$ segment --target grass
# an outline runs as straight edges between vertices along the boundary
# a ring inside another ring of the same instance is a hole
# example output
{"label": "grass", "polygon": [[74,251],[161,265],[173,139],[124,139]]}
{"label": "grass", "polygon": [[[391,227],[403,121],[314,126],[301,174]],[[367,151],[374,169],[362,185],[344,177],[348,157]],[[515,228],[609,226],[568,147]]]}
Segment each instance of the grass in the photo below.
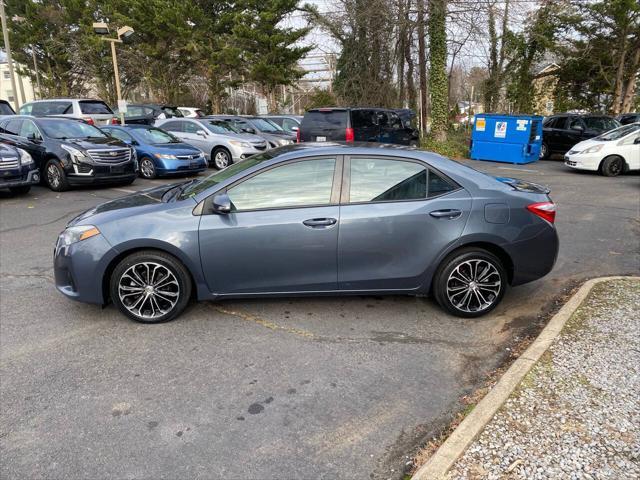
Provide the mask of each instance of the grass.
{"label": "grass", "polygon": [[431,136],[427,136],[422,139],[421,144],[422,149],[434,152],[446,157],[454,159],[460,159],[469,158],[469,133],[463,129],[458,130],[450,130],[447,135],[447,139],[443,142],[438,142]]}

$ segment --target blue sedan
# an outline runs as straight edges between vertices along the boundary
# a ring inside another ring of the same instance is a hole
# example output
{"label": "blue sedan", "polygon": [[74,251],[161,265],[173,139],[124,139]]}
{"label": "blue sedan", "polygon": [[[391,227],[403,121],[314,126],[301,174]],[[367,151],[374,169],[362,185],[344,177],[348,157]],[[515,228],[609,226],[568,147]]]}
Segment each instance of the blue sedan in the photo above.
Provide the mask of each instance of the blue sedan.
{"label": "blue sedan", "polygon": [[128,125],[124,126],[106,126],[101,128],[104,132],[134,147],[136,151],[140,167],[140,175],[144,178],[151,179],[160,176],[179,174],[195,174],[206,170],[208,165],[203,152],[197,148],[183,142],[164,130],[146,125]]}
{"label": "blue sedan", "polygon": [[508,286],[520,285],[540,278],[552,270],[558,250],[558,236],[554,226],[555,206],[544,187],[516,179],[492,177],[432,153],[377,144],[304,143],[268,150],[200,180],[164,185],[97,206],[73,219],[58,239],[54,258],[55,283],[59,291],[73,300],[102,304],[112,301],[120,311],[135,321],[152,323],[170,320],[182,312],[192,297],[204,300],[267,296],[396,294],[432,295],[445,310],[460,317],[479,317],[498,305]]}

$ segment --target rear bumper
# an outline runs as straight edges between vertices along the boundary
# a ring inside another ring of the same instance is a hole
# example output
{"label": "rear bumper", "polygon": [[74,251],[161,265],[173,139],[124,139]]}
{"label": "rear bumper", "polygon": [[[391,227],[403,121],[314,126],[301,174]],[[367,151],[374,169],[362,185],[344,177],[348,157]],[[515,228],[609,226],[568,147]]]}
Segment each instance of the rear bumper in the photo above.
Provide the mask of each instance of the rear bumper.
{"label": "rear bumper", "polygon": [[513,276],[511,284],[515,286],[527,283],[538,279],[548,274],[553,268],[557,259],[559,248],[559,238],[555,227],[546,224],[545,228],[540,229],[538,234],[525,240],[520,241],[504,246],[513,263]]}
{"label": "rear bumper", "polygon": [[36,169],[25,172],[16,171],[15,175],[11,175],[12,172],[6,172],[11,174],[7,176],[0,176],[0,188],[7,188],[31,185],[39,184],[40,180],[40,174],[39,170]]}

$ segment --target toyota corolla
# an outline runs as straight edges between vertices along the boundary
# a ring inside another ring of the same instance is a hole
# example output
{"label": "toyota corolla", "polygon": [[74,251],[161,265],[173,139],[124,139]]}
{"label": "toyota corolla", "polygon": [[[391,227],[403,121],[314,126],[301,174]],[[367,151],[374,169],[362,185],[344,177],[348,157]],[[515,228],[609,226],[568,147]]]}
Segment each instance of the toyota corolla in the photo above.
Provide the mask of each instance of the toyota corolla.
{"label": "toyota corolla", "polygon": [[551,271],[558,253],[558,237],[554,225],[555,207],[545,187],[515,179],[495,178],[435,154],[395,146],[305,143],[269,150],[203,179],[153,188],[99,205],[72,220],[57,240],[54,259],[56,288],[71,299],[103,305],[112,301],[119,310],[133,320],[150,323],[168,321],[178,316],[192,299],[213,300],[248,297],[356,294],[385,294],[433,295],[442,308],[459,317],[476,317],[491,311],[500,302],[508,288],[538,279]]}

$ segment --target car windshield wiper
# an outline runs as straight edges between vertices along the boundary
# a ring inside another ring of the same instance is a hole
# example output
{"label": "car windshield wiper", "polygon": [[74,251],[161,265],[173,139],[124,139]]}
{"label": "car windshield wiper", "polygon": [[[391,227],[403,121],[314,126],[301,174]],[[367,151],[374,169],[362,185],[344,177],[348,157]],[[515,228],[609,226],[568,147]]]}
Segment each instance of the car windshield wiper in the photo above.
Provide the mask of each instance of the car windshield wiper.
{"label": "car windshield wiper", "polygon": [[193,179],[188,181],[184,182],[173,187],[168,190],[163,194],[162,201],[164,202],[166,197],[166,202],[170,201],[178,197],[186,188],[194,183],[199,181],[199,179]]}

